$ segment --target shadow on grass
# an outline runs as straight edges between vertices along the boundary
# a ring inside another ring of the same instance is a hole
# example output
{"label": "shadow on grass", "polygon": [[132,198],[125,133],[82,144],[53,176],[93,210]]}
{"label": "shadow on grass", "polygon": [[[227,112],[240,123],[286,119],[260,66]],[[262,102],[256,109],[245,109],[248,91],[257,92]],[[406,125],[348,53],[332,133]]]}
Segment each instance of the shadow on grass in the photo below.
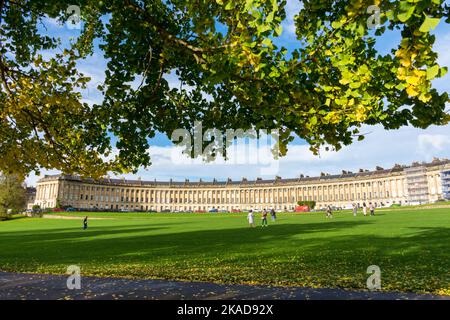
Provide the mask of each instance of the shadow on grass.
{"label": "shadow on grass", "polygon": [[[86,230],[75,228],[62,228],[46,230],[36,230],[5,232],[1,233],[1,245],[3,258],[14,260],[24,255],[33,257],[48,264],[59,263],[66,263],[71,259],[76,257],[79,262],[88,262],[93,259],[97,260],[115,258],[118,263],[122,254],[129,261],[135,253],[137,261],[147,258],[155,259],[172,257],[176,254],[194,259],[196,255],[201,256],[243,251],[248,247],[263,246],[267,245],[276,247],[279,242],[279,249],[285,246],[285,242],[296,236],[317,233],[325,233],[350,228],[372,222],[349,222],[335,221],[331,223],[287,224],[272,225],[268,228],[242,228],[211,230],[185,231],[181,230],[175,233],[167,233],[167,227],[174,227],[174,223],[144,226],[141,224],[121,226],[100,226],[90,227]],[[292,239],[292,244],[301,245],[298,240]],[[155,234],[156,230],[164,233]]]}
{"label": "shadow on grass", "polygon": [[450,254],[448,248],[450,241],[450,228],[440,227],[410,227],[406,233],[392,235],[352,234],[352,229],[361,226],[377,226],[373,220],[341,221],[336,220],[331,222],[292,224],[274,224],[266,228],[235,228],[212,230],[182,230],[179,225],[172,231],[173,223],[144,226],[140,224],[121,226],[96,226],[84,231],[77,228],[0,232],[0,268],[7,266],[9,271],[14,271],[11,266],[19,266],[20,271],[56,266],[75,264],[93,266],[103,274],[119,276],[156,277],[172,279],[186,279],[207,281],[275,283],[309,283],[311,277],[316,279],[313,283],[326,286],[358,287],[365,283],[367,266],[374,264],[380,266],[386,283],[394,283],[392,289],[397,289],[395,283],[406,283],[407,290],[418,291],[429,285],[431,289],[449,286]]}
{"label": "shadow on grass", "polygon": [[2,232],[0,246],[3,256],[0,260],[15,260],[31,256],[47,264],[66,263],[75,258],[81,262],[98,261],[104,259],[109,261],[113,257],[118,264],[122,258],[128,262],[133,260],[137,262],[144,260],[171,259],[185,259],[194,260],[198,257],[221,256],[225,260],[227,255],[238,254],[242,260],[251,259],[255,252],[262,256],[266,255],[305,254],[321,256],[325,253],[336,256],[361,253],[395,257],[421,253],[427,254],[432,253],[438,256],[448,256],[448,243],[450,243],[450,228],[410,228],[416,231],[412,234],[403,236],[383,237],[370,234],[364,235],[339,234],[339,230],[347,230],[358,226],[372,224],[372,221],[334,221],[330,223],[286,224],[272,225],[267,228],[241,228],[229,229],[168,232],[167,229],[174,223],[144,226],[140,224],[121,226],[101,226],[91,227],[86,230],[75,228],[61,228],[57,229]]}

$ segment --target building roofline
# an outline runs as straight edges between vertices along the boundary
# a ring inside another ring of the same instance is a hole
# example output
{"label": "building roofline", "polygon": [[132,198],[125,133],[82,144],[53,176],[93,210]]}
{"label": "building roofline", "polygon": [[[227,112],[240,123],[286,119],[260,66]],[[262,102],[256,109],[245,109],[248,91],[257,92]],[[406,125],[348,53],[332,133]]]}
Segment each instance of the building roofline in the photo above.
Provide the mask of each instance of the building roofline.
{"label": "building roofline", "polygon": [[244,179],[232,181],[228,180],[222,181],[215,180],[211,181],[190,181],[186,178],[185,181],[156,181],[156,179],[152,181],[137,180],[117,179],[105,178],[97,180],[90,178],[83,178],[79,176],[59,174],[53,175],[48,175],[37,181],[40,183],[48,181],[61,180],[80,181],[80,182],[96,184],[107,184],[129,186],[140,186],[155,187],[159,186],[174,187],[195,187],[202,186],[207,187],[232,185],[237,186],[260,185],[287,185],[305,182],[305,183],[331,181],[345,179],[362,177],[364,178],[389,175],[395,173],[400,173],[409,168],[423,166],[427,168],[432,167],[450,164],[450,159],[436,159],[428,163],[420,163],[416,162],[408,166],[404,165],[396,165],[389,169],[384,169],[380,168],[372,171],[365,171],[353,173],[347,172],[339,174],[318,176],[314,177],[302,177],[282,179],[283,178],[248,180]]}

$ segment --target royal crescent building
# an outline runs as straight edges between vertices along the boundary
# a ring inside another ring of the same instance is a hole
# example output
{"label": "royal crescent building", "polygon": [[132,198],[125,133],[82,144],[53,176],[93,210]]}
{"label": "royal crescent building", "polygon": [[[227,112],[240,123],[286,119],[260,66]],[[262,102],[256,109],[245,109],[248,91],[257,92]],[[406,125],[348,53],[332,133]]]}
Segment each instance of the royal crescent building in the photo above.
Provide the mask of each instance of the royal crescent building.
{"label": "royal crescent building", "polygon": [[450,198],[450,159],[435,159],[429,163],[414,163],[408,166],[396,165],[388,170],[378,167],[374,171],[360,170],[356,173],[345,171],[337,175],[322,174],[316,177],[301,176],[297,178],[283,179],[279,177],[270,180],[258,179],[251,181],[244,179],[240,181],[198,181],[194,182],[187,180],[183,182],[165,181],[147,181],[103,178],[105,179],[97,180],[68,175],[45,176],[37,182],[34,204],[44,208],[54,208],[57,204],[83,210],[142,211],[205,211],[213,209],[230,211],[239,210],[273,208],[277,210],[292,210],[299,201],[316,201],[316,208],[322,208],[329,205],[346,209],[353,204],[373,203],[377,206],[389,206],[393,204],[413,204],[430,203]]}

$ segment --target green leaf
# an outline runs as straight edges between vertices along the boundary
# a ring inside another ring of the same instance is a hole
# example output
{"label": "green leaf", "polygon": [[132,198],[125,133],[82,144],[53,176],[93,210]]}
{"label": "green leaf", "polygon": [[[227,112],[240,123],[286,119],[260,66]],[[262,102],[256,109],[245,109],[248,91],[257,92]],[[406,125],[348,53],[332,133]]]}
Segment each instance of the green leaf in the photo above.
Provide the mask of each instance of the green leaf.
{"label": "green leaf", "polygon": [[245,11],[248,11],[252,8],[253,4],[253,0],[246,0],[245,9]]}
{"label": "green leaf", "polygon": [[272,42],[270,38],[265,38],[262,42],[262,44],[269,47],[272,46]]}
{"label": "green leaf", "polygon": [[271,29],[270,25],[268,25],[262,24],[264,25],[259,25],[257,28],[258,33],[261,34],[267,31],[271,30]]}
{"label": "green leaf", "polygon": [[272,22],[274,18],[275,12],[273,11],[271,12],[270,12],[266,19],[266,23],[272,23]]}
{"label": "green leaf", "polygon": [[404,90],[406,87],[407,86],[403,83],[398,83],[400,84],[396,85],[396,89],[399,90]]}
{"label": "green leaf", "polygon": [[275,30],[275,36],[281,36],[283,29],[282,25],[280,25],[276,27]]}
{"label": "green leaf", "polygon": [[416,6],[409,6],[406,11],[405,11],[397,16],[398,18],[401,22],[405,22],[410,19],[410,18],[414,12]]}
{"label": "green leaf", "polygon": [[419,29],[420,32],[428,33],[429,31],[433,29],[439,24],[440,18],[432,18],[428,16],[425,16],[425,20],[424,21]]}
{"label": "green leaf", "polygon": [[233,1],[229,1],[229,3],[228,1],[225,7],[225,10],[230,10],[234,9],[235,6]]}
{"label": "green leaf", "polygon": [[339,28],[343,25],[342,24],[340,21],[333,21],[331,25],[334,29],[338,29]]}
{"label": "green leaf", "polygon": [[359,88],[361,85],[361,83],[359,82],[353,82],[349,84],[350,88],[355,89]]}
{"label": "green leaf", "polygon": [[438,75],[439,71],[440,70],[439,65],[435,65],[427,69],[427,80],[431,80],[434,79]]}

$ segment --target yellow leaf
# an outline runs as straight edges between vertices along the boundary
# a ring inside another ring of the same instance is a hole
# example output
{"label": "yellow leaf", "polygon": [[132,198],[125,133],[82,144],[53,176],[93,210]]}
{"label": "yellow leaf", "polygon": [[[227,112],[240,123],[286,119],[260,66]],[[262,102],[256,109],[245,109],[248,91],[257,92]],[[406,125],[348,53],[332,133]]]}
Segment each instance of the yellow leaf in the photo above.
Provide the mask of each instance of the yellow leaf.
{"label": "yellow leaf", "polygon": [[406,90],[409,96],[413,96],[413,97],[418,95],[419,93],[416,89],[415,87],[410,85],[411,86],[408,86]]}
{"label": "yellow leaf", "polygon": [[429,94],[421,94],[418,99],[421,101],[425,103],[431,100],[431,95]]}
{"label": "yellow leaf", "polygon": [[419,77],[413,76],[409,76],[407,77],[406,78],[406,82],[411,85],[415,86],[419,83],[420,79]]}
{"label": "yellow leaf", "polygon": [[410,67],[411,65],[411,60],[407,59],[401,59],[400,62],[402,66],[406,67]]}

